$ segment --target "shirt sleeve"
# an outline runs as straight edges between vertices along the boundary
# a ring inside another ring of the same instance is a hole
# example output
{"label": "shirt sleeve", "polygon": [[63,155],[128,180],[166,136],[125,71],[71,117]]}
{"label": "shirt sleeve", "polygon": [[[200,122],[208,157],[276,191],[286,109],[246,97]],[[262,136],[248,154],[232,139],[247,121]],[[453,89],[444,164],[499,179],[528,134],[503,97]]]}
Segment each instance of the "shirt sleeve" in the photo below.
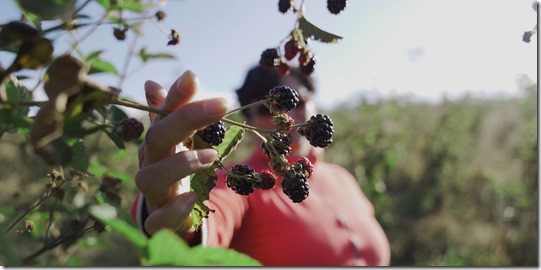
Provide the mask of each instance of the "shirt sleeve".
{"label": "shirt sleeve", "polygon": [[232,239],[236,232],[241,226],[243,220],[248,213],[249,205],[247,197],[239,195],[226,187],[223,174],[220,174],[216,187],[211,191],[209,200],[207,204],[209,208],[216,211],[209,213],[208,219],[204,220],[204,225],[202,229],[203,246],[220,247],[229,247],[231,243]]}

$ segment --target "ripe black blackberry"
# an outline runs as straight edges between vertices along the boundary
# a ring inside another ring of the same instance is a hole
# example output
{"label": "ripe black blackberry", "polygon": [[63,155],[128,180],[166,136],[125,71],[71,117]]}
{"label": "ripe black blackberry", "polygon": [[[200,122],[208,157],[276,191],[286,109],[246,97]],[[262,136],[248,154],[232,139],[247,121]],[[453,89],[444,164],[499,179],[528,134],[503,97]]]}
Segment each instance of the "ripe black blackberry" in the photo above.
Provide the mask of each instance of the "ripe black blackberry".
{"label": "ripe black blackberry", "polygon": [[299,134],[305,136],[309,141],[311,145],[318,147],[324,148],[328,146],[332,143],[332,137],[334,133],[333,124],[332,120],[326,115],[318,114],[311,117],[306,123],[306,124],[298,129]]}
{"label": "ripe black blackberry", "polygon": [[293,89],[287,86],[281,86],[277,86],[271,89],[266,97],[267,98],[272,98],[272,100],[268,103],[272,110],[278,113],[283,113],[291,110],[295,108],[299,102],[299,96],[297,92]]}
{"label": "ripe black blackberry", "polygon": [[286,13],[291,7],[291,0],[279,0],[278,4],[278,8],[281,13]]}
{"label": "ripe black blackberry", "polygon": [[291,60],[292,59],[298,54],[301,49],[301,48],[298,44],[294,39],[290,39],[289,41],[284,44],[284,56],[287,60]]}
{"label": "ripe black blackberry", "polygon": [[236,164],[231,170],[231,174],[226,175],[226,185],[238,194],[243,195],[248,195],[254,191],[254,186],[250,180],[255,180],[255,175],[254,170],[246,165]]}
{"label": "ripe black blackberry", "polygon": [[306,157],[302,157],[298,159],[297,159],[294,164],[296,166],[295,168],[296,170],[301,172],[308,178],[312,175],[313,171],[313,166],[310,160]]}
{"label": "ripe black blackberry", "polygon": [[[273,158],[274,154],[270,154],[275,153],[276,155],[287,155],[291,151],[291,147],[292,137],[290,133],[286,135],[279,133],[273,133],[267,141],[261,144],[261,147],[264,151],[266,156],[271,159]],[[274,148],[276,152],[273,151]]]}
{"label": "ripe black blackberry", "polygon": [[329,11],[333,14],[338,14],[342,11],[344,10],[348,3],[348,0],[327,0],[327,7]]}
{"label": "ripe black blackberry", "polygon": [[122,41],[125,40],[126,36],[126,33],[128,29],[122,29],[115,27],[113,33],[114,37],[118,40]]}
{"label": "ripe black blackberry", "polygon": [[290,198],[292,202],[296,203],[300,203],[308,197],[309,193],[309,185],[307,180],[305,176],[297,171],[292,169],[286,172],[283,176],[282,185],[282,189],[285,195],[286,195]]}
{"label": "ripe black blackberry", "polygon": [[307,64],[303,66],[301,64],[300,68],[301,72],[306,75],[311,75],[314,71],[316,67],[317,63],[317,59],[314,57],[312,57],[308,62]]}
{"label": "ripe black blackberry", "polygon": [[262,52],[261,57],[259,62],[261,66],[265,67],[272,68],[276,66],[280,63],[280,59],[277,48],[269,48]]}
{"label": "ripe black blackberry", "polygon": [[273,173],[268,170],[264,170],[260,172],[259,172],[256,178],[260,181],[258,183],[253,186],[257,188],[265,190],[272,189],[276,184],[276,177]]}
{"label": "ripe black blackberry", "polygon": [[143,124],[136,119],[134,118],[125,118],[120,122],[119,126],[117,126],[116,132],[124,141],[128,141],[139,138],[143,132],[144,128]]}
{"label": "ripe black blackberry", "polygon": [[213,146],[216,146],[222,143],[224,139],[226,130],[224,123],[222,121],[218,121],[202,130],[199,130],[197,133],[205,142]]}

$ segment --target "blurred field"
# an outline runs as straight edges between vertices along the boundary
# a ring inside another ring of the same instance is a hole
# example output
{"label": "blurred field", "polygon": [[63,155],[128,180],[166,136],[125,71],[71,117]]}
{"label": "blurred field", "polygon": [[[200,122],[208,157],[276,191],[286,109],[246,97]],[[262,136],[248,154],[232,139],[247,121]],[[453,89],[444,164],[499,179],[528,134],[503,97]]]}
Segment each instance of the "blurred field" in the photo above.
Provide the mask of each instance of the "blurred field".
{"label": "blurred field", "polygon": [[[336,135],[334,142],[325,154],[325,159],[343,165],[356,176],[363,191],[374,204],[377,217],[387,234],[391,245],[393,266],[538,266],[538,190],[537,85],[524,82],[524,97],[512,99],[477,99],[465,97],[461,100],[444,102],[438,105],[415,103],[404,97],[397,97],[370,103],[364,100],[354,107],[344,106],[336,110],[327,112],[335,122]],[[49,171],[42,161],[29,154],[21,136],[4,134],[0,141],[0,214],[0,223],[10,221],[9,211],[19,211],[41,192]],[[48,253],[42,260],[41,265],[124,266],[137,264],[137,258],[128,243],[114,234],[104,234],[92,240],[82,240],[67,258]],[[126,151],[119,151],[104,137],[90,137],[88,149],[89,153],[98,153],[97,158],[107,168],[133,176],[137,170],[136,144],[131,144]],[[22,256],[35,249],[28,244],[37,245],[35,240],[21,236],[12,238]],[[124,185],[122,207],[127,209],[136,192],[134,185]],[[232,159],[240,159],[250,153],[244,148],[236,152]]]}

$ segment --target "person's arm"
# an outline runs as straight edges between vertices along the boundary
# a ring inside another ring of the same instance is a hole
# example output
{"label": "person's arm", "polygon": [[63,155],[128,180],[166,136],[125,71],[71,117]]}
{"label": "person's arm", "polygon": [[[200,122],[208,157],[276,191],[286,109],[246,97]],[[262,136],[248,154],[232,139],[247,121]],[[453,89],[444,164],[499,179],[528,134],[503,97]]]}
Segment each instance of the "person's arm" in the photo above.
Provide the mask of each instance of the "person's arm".
{"label": "person's arm", "polygon": [[226,110],[225,99],[217,98],[190,102],[198,86],[196,77],[190,72],[186,72],[172,85],[168,93],[157,83],[150,81],[145,82],[145,91],[149,107],[170,112],[166,117],[150,113],[151,125],[146,134],[144,142],[139,148],[139,162],[140,168],[135,177],[135,183],[141,194],[139,199],[134,202],[134,217],[139,219],[142,228],[149,236],[163,228],[170,228],[186,239],[194,236],[190,231],[189,215],[195,203],[196,196],[195,192],[183,192],[178,188],[180,179],[188,176],[193,173],[209,168],[218,156],[214,149],[182,150],[179,146],[184,141],[194,135],[196,131],[204,128],[218,121],[225,115]]}

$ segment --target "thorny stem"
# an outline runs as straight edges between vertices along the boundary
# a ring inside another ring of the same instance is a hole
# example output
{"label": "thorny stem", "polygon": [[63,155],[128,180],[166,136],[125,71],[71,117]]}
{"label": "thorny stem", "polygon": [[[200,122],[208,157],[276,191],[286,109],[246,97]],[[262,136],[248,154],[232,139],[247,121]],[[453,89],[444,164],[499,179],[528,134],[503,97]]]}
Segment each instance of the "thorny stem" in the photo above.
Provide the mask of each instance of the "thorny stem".
{"label": "thorny stem", "polygon": [[82,222],[80,226],[74,230],[67,233],[64,233],[57,238],[53,242],[46,244],[41,248],[23,259],[23,264],[27,263],[39,256],[45,252],[54,248],[66,242],[76,238],[80,237],[86,233],[90,232],[89,228],[84,228],[84,227],[90,218],[88,217]]}
{"label": "thorny stem", "polygon": [[257,131],[263,133],[271,133],[275,132],[273,130],[269,130],[257,128],[256,127],[241,123],[235,121],[227,118],[222,118],[221,120],[224,122],[241,127],[242,127],[246,129]]}
{"label": "thorny stem", "polygon": [[232,110],[226,113],[225,116],[225,117],[235,112],[252,107],[262,104],[264,104],[272,100],[272,98],[267,98],[269,99],[266,99],[251,103],[240,107]]}
{"label": "thorny stem", "polygon": [[30,208],[14,222],[12,224],[6,231],[7,234],[16,224],[17,224],[25,217],[36,208],[44,202],[49,198],[52,196],[49,194],[45,195],[47,196],[41,198]]}
{"label": "thorny stem", "polygon": [[53,205],[50,211],[48,224],[47,227],[45,234],[44,247],[48,239],[50,228],[52,224],[52,222],[54,218],[54,210],[57,204],[58,200],[55,200]]}

